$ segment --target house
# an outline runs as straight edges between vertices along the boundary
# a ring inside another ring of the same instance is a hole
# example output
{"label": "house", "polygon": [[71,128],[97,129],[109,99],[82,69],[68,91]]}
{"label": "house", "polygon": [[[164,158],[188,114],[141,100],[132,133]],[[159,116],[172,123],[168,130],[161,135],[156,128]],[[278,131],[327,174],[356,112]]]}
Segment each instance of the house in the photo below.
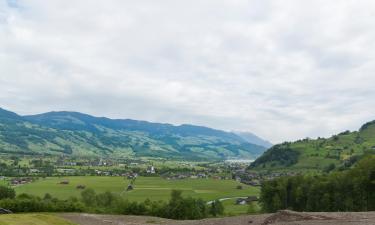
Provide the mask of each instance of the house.
{"label": "house", "polygon": [[30,178],[13,178],[10,183],[15,186],[16,185],[26,184],[32,182],[32,179]]}
{"label": "house", "polygon": [[60,168],[56,170],[58,173],[71,174],[73,174],[77,171],[74,169],[66,169]]}
{"label": "house", "polygon": [[254,196],[250,196],[246,198],[240,198],[236,199],[236,204],[239,205],[244,205],[248,204],[252,202],[258,201],[259,200],[258,197]]}
{"label": "house", "polygon": [[207,175],[203,173],[201,173],[197,175],[199,179],[200,178],[202,179],[207,178]]}
{"label": "house", "polygon": [[238,198],[237,200],[236,198],[236,205],[243,205],[247,204],[246,199],[242,198]]}
{"label": "house", "polygon": [[76,189],[85,189],[87,187],[84,185],[78,185],[77,184]]}
{"label": "house", "polygon": [[0,214],[11,214],[12,212],[12,211],[2,208],[0,208]]}
{"label": "house", "polygon": [[41,172],[37,169],[30,169],[30,173],[35,174],[39,173]]}
{"label": "house", "polygon": [[134,189],[133,185],[131,184],[129,184],[126,191],[130,191]]}
{"label": "house", "polygon": [[69,184],[69,181],[67,180],[63,180],[65,181],[61,181],[60,184],[65,185]]}
{"label": "house", "polygon": [[260,182],[256,180],[251,180],[247,181],[242,181],[240,182],[247,185],[256,186],[254,187],[258,186],[261,186]]}
{"label": "house", "polygon": [[156,172],[154,166],[149,166],[151,167],[148,167],[146,172],[151,174],[155,174]]}

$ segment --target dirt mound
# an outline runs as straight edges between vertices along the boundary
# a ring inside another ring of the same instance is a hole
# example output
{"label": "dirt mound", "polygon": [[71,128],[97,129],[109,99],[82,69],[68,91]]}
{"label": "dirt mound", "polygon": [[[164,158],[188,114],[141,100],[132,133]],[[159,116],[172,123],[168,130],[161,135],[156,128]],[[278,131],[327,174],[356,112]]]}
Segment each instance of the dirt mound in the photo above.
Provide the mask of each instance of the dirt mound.
{"label": "dirt mound", "polygon": [[190,221],[192,220],[179,221],[153,217],[141,216],[109,215],[82,214],[76,213],[70,213],[58,214],[62,217],[79,225],[153,225],[157,224],[162,225],[375,225],[375,212],[318,212],[314,213],[310,212],[297,212],[285,210],[273,214],[247,215],[234,217],[214,218]]}
{"label": "dirt mound", "polygon": [[336,218],[320,215],[315,215],[304,213],[287,210],[281,210],[276,213],[266,218],[262,225],[267,225],[272,224],[278,222],[291,222],[298,221],[317,220],[332,220]]}

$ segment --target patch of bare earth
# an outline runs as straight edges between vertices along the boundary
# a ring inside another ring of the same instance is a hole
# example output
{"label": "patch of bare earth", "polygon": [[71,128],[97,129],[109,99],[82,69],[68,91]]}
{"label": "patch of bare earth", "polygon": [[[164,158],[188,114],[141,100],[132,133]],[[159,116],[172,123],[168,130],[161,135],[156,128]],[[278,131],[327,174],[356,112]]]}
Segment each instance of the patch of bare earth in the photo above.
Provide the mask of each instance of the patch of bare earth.
{"label": "patch of bare earth", "polygon": [[296,212],[287,210],[283,210],[273,214],[252,215],[233,217],[208,219],[191,221],[178,221],[153,217],[141,216],[129,216],[107,215],[83,214],[60,214],[60,216],[64,218],[80,225],[152,225],[156,224],[169,225],[375,225],[375,212],[364,212],[332,213],[312,213]]}

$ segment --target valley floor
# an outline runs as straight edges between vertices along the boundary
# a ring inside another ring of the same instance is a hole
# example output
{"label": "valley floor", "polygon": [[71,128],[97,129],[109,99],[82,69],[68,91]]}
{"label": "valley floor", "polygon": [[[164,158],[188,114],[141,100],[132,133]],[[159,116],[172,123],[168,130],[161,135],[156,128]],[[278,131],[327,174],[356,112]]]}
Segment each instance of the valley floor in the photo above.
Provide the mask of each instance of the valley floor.
{"label": "valley floor", "polygon": [[325,213],[302,213],[290,211],[280,211],[280,212],[273,214],[252,215],[233,217],[209,219],[194,221],[177,221],[152,217],[136,216],[121,216],[103,215],[81,214],[60,214],[60,216],[67,220],[80,225],[150,225],[154,224],[173,225],[250,225],[311,225],[375,225],[375,212]]}

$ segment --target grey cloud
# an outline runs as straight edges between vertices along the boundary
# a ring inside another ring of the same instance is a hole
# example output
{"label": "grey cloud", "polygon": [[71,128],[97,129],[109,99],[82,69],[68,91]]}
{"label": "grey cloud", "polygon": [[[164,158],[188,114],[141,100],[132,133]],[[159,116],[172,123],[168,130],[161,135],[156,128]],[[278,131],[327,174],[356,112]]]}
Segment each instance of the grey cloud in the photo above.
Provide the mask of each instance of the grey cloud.
{"label": "grey cloud", "polygon": [[235,0],[181,1],[164,0],[156,2],[150,0],[130,1],[110,0],[93,2],[88,0],[67,1],[61,0],[8,1],[0,0],[0,106],[25,114],[38,113],[51,110],[72,110],[117,118],[130,118],[178,124],[189,123],[209,126],[220,129],[250,131],[276,142],[306,137],[325,136],[348,129],[357,129],[362,123],[375,118],[371,111],[375,106],[375,94],[373,90],[375,62],[375,23],[372,17],[375,12],[375,3],[370,0],[323,1],[277,0]]}

